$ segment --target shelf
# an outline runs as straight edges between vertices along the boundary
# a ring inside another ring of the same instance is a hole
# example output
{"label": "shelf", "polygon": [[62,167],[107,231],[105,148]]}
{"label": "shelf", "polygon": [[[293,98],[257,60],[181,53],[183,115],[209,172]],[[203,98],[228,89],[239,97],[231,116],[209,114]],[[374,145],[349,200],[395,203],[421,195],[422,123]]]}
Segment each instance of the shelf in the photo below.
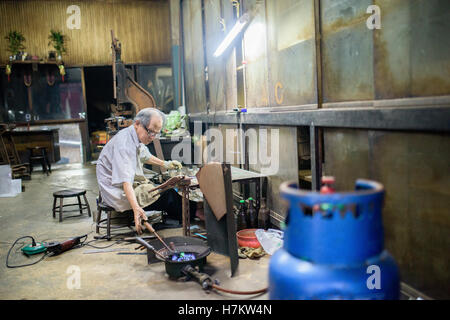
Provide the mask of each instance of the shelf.
{"label": "shelf", "polygon": [[[57,66],[60,65],[64,65],[64,63],[63,61],[57,62],[59,61],[52,61],[34,60],[27,60],[23,61],[17,60],[13,60],[15,61],[10,61],[6,64],[15,65],[53,65]],[[7,66],[5,65],[0,66],[3,68]]]}
{"label": "shelf", "polygon": [[13,64],[31,64],[35,63],[40,64],[61,64],[64,62],[53,61],[49,61],[31,60],[27,60],[23,61],[17,60],[13,60],[15,61],[10,61],[12,65]]}

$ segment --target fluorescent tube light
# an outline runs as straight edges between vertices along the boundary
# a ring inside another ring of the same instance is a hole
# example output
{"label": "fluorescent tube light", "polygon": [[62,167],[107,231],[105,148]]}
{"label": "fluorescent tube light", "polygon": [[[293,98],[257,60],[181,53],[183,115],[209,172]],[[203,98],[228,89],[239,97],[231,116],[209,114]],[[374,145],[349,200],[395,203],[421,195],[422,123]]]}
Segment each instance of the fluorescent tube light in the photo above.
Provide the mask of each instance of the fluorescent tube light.
{"label": "fluorescent tube light", "polygon": [[214,53],[214,57],[219,57],[228,47],[235,38],[243,29],[249,21],[249,16],[246,12],[236,23],[228,34],[218,47]]}

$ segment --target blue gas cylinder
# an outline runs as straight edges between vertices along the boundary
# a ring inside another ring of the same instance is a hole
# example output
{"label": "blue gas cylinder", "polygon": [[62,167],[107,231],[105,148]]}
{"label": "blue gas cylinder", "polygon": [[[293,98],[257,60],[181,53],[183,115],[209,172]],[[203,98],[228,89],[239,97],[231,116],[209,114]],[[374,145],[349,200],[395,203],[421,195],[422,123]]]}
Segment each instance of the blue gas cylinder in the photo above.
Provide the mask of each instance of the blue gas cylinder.
{"label": "blue gas cylinder", "polygon": [[399,299],[400,282],[398,266],[393,258],[384,248],[384,238],[382,222],[382,210],[384,195],[384,188],[380,183],[361,179],[356,181],[356,187],[354,192],[323,194],[298,189],[296,183],[286,182],[280,186],[281,197],[288,201],[289,205],[284,234],[283,247],[276,251],[271,258],[269,266],[269,299],[303,299]]}

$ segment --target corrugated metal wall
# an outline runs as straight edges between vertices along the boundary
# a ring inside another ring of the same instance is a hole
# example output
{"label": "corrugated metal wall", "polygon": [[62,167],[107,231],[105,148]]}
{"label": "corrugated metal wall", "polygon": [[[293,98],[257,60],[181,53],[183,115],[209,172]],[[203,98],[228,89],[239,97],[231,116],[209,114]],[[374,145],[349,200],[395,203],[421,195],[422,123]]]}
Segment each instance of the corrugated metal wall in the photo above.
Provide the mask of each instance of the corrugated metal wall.
{"label": "corrugated metal wall", "polygon": [[[22,32],[26,40],[25,44],[27,53],[41,57],[47,57],[49,51],[54,49],[48,46],[48,37],[52,27],[59,30],[70,39],[67,44],[67,54],[62,58],[67,65],[102,65],[111,64],[111,39],[110,30],[113,29],[117,38],[122,42],[122,60],[126,63],[171,63],[169,16],[169,6],[167,1],[118,0],[98,1],[90,1],[84,0],[75,2],[66,0],[56,1],[47,1],[29,0],[27,1],[0,1],[0,11],[2,16],[0,20],[0,63],[5,65],[10,54],[6,51],[7,43],[5,37],[9,31],[14,30]],[[67,8],[74,4],[80,7],[81,29],[68,29],[66,21],[72,15],[67,13]]]}

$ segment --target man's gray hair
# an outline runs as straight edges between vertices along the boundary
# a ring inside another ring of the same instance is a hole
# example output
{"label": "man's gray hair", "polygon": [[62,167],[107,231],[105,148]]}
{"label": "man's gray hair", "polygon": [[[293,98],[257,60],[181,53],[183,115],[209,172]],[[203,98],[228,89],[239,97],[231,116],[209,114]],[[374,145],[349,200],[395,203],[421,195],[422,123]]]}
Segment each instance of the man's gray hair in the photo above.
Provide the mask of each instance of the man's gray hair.
{"label": "man's gray hair", "polygon": [[152,117],[156,116],[162,119],[162,127],[164,127],[166,119],[166,117],[164,113],[155,108],[144,108],[135,116],[134,121],[139,120],[139,122],[147,128],[151,121]]}

